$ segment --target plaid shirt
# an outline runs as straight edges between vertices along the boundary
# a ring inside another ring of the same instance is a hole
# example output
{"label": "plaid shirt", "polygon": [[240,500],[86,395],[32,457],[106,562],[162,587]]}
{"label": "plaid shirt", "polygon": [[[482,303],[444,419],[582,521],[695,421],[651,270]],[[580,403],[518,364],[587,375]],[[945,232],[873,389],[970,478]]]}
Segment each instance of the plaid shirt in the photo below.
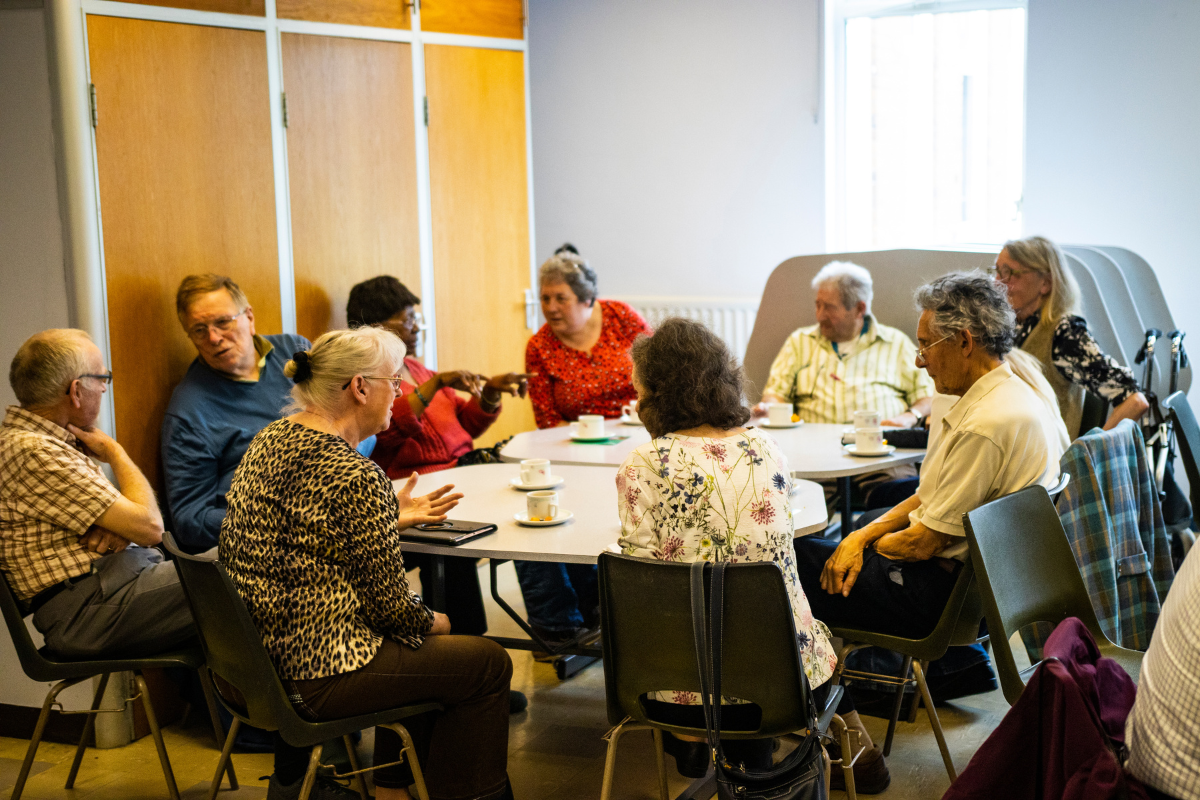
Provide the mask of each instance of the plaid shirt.
{"label": "plaid shirt", "polygon": [[83,547],[78,541],[121,494],[91,460],[81,452],[75,436],[49,420],[15,406],[9,406],[0,430],[0,566],[18,599],[25,600],[59,582],[88,573],[93,562],[102,556]]}
{"label": "plaid shirt", "polygon": [[[1162,604],[1174,577],[1169,540],[1140,428],[1127,419],[1111,431],[1086,434],[1075,441],[1061,459],[1061,469],[1072,477],[1058,502],[1058,510],[1101,627],[1112,642],[1128,649],[1147,650]],[[1038,622],[1036,633],[1024,639],[1032,657],[1038,654],[1052,626]]]}

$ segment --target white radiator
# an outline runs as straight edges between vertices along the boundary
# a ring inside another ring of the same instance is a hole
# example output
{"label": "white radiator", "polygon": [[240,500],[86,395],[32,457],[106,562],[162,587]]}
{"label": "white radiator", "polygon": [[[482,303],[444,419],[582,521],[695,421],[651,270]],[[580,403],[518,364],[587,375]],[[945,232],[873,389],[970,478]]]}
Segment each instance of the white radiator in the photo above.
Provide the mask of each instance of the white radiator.
{"label": "white radiator", "polygon": [[702,323],[724,340],[738,360],[742,361],[753,328],[759,304],[759,298],[725,298],[658,296],[625,296],[613,298],[625,302],[633,307],[653,326],[670,317],[684,317]]}

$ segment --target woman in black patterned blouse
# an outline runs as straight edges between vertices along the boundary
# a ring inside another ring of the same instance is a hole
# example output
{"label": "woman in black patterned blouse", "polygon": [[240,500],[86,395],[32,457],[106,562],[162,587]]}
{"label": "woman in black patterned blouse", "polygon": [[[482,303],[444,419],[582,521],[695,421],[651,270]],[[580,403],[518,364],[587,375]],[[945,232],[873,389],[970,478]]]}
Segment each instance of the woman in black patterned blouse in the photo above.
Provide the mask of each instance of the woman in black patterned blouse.
{"label": "woman in black patterned blouse", "polygon": [[[399,530],[423,522],[441,521],[462,496],[448,486],[414,499],[415,473],[398,493],[380,467],[354,450],[359,442],[387,428],[406,346],[391,332],[371,327],[326,333],[284,367],[293,382],[293,414],[264,428],[252,442],[233,479],[220,538],[220,557],[263,637],[264,643],[300,715],[315,720],[348,717],[421,701],[440,701],[446,710],[408,725],[421,756],[431,799],[490,800],[511,797],[506,772],[511,661],[502,647],[482,637],[449,635],[449,618],[428,608],[406,582]],[[310,755],[277,739],[275,768],[267,798],[296,797]],[[412,780],[407,766],[382,768],[374,774],[379,800],[405,800]],[[398,762],[400,740],[393,731],[376,730],[374,764]],[[344,787],[326,782],[312,797],[339,797]]]}
{"label": "woman in black patterned blouse", "polygon": [[992,272],[1006,288],[1009,301],[1016,313],[1017,325],[1016,345],[1039,360],[1056,394],[1064,421],[1071,438],[1079,436],[1085,390],[1105,399],[1114,407],[1103,428],[1108,431],[1123,419],[1137,420],[1150,408],[1146,398],[1139,390],[1132,372],[1101,351],[1082,317],[1078,316],[1078,286],[1060,249],[1043,236],[1007,242],[997,258]]}

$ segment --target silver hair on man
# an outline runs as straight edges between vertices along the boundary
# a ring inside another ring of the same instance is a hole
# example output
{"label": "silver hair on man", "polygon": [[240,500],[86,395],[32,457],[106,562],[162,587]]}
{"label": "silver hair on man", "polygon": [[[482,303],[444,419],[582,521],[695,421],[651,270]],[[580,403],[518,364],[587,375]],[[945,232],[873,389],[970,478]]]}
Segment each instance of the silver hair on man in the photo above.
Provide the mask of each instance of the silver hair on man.
{"label": "silver hair on man", "polygon": [[919,310],[931,312],[930,328],[934,336],[947,336],[967,329],[985,351],[1001,359],[1014,348],[1015,314],[1008,302],[1006,292],[1002,285],[981,271],[950,273],[916,289],[915,300]]}
{"label": "silver hair on man", "polygon": [[865,303],[865,313],[870,315],[873,296],[873,281],[870,272],[862,266],[850,262],[834,261],[821,268],[812,281],[811,285],[814,291],[819,290],[823,285],[831,284],[838,291],[843,307],[851,310],[860,302]]}

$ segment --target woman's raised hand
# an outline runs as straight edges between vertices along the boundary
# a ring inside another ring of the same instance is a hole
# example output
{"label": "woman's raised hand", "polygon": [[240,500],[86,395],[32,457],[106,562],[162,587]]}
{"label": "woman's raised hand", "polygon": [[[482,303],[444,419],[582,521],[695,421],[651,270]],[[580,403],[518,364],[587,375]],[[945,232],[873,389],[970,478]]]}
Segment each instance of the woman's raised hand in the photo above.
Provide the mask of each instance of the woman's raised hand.
{"label": "woman's raised hand", "polygon": [[488,395],[488,399],[498,401],[500,393],[506,393],[512,396],[523,398],[527,395],[529,374],[510,372],[493,376],[486,380],[482,390]]}
{"label": "woman's raised hand", "polygon": [[460,493],[450,494],[454,485],[446,485],[428,494],[414,498],[411,494],[418,480],[418,474],[414,471],[396,495],[399,506],[398,527],[403,529],[424,523],[440,522],[446,519],[448,512],[455,507],[464,495]]}
{"label": "woman's raised hand", "polygon": [[464,370],[452,370],[438,373],[437,378],[441,386],[448,387],[471,394],[477,398],[481,397],[482,390],[485,378],[472,372]]}

